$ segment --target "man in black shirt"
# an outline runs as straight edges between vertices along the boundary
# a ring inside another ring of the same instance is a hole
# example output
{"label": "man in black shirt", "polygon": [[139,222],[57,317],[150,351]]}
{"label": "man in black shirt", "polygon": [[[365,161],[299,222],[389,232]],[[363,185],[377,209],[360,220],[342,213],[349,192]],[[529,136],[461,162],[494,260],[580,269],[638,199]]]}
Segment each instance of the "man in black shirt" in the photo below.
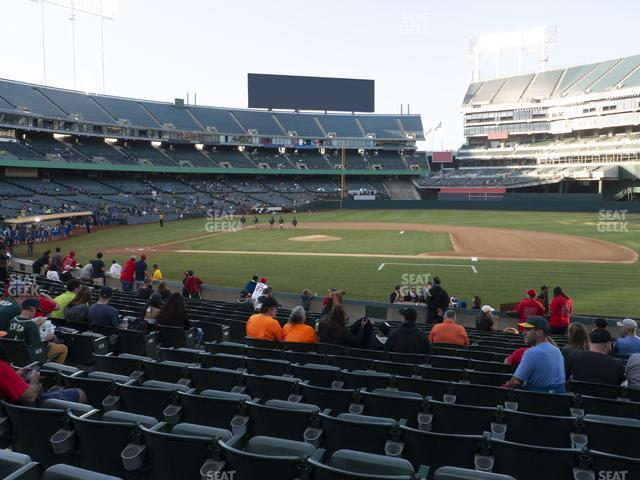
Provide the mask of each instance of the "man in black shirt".
{"label": "man in black shirt", "polygon": [[481,307],[481,313],[476,319],[476,329],[481,331],[490,332],[495,332],[497,329],[496,319],[493,314],[494,310],[490,305],[485,305]]}
{"label": "man in black shirt", "polygon": [[96,259],[90,261],[93,268],[93,278],[100,278],[104,280],[105,276],[105,265],[103,259],[102,261],[103,255],[100,251],[96,256]]}
{"label": "man in black shirt", "polygon": [[448,308],[450,301],[450,297],[444,288],[442,288],[440,278],[436,276],[433,279],[433,284],[429,290],[426,301],[427,305],[427,324],[442,323],[444,311]]}
{"label": "man in black shirt", "polygon": [[431,344],[426,333],[420,330],[416,325],[417,313],[414,308],[409,307],[400,309],[399,312],[404,320],[402,324],[388,336],[385,346],[385,350],[391,352],[403,353],[422,354],[427,355],[431,353]]}
{"label": "man in black shirt", "polygon": [[565,370],[567,380],[572,379],[572,380],[615,385],[619,385],[625,380],[625,372],[622,363],[616,359],[610,356],[612,349],[613,340],[610,333],[605,330],[597,329],[591,332],[591,343],[590,350],[579,351],[577,350],[571,352],[567,357],[565,361]]}

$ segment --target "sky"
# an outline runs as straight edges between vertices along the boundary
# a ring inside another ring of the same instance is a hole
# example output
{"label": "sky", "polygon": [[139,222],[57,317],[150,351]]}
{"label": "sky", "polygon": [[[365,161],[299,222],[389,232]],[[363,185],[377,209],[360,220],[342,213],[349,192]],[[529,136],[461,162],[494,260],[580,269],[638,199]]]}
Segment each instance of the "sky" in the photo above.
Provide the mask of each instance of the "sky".
{"label": "sky", "polygon": [[[534,2],[511,0],[450,0],[445,2],[428,0],[277,0],[270,2],[251,0],[117,0],[117,19],[108,22],[79,12],[75,20],[76,86],[79,91],[102,93],[101,26],[104,35],[105,94],[163,101],[196,96],[198,105],[247,108],[247,72],[375,79],[376,85],[376,113],[396,114],[409,103],[411,113],[420,113],[426,131],[442,122],[442,127],[427,137],[426,149],[457,149],[463,141],[460,106],[472,74],[472,62],[468,55],[468,40],[482,35],[556,24],[559,39],[550,52],[547,68],[585,63],[640,53],[637,30],[640,19],[640,3],[636,0],[538,0]],[[5,43],[0,53],[0,78],[44,84],[41,5],[35,0],[0,0],[0,30]],[[50,5],[44,5],[44,39],[47,85],[74,89],[72,31],[69,10]],[[502,53],[502,74],[518,73],[513,50]],[[483,77],[497,75],[495,58],[482,58]],[[536,53],[528,52],[524,67],[529,72],[539,68]]]}

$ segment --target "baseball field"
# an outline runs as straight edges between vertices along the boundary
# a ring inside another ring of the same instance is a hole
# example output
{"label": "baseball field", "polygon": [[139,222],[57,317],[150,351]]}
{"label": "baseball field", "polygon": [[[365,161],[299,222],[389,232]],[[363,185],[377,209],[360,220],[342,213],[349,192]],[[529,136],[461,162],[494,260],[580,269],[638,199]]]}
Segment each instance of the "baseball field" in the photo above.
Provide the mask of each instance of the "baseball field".
{"label": "baseball field", "polygon": [[[292,226],[293,214],[285,214],[283,230],[276,222],[271,228],[267,216],[259,216],[259,223],[254,225],[252,216],[247,216],[244,228],[237,217],[228,216],[167,222],[162,229],[158,223],[112,227],[53,244],[36,245],[35,255],[60,244],[64,253],[74,249],[81,263],[92,259],[99,250],[103,252],[107,266],[116,258],[121,264],[131,255],[147,254],[149,264],[159,263],[165,279],[181,280],[184,270],[193,269],[206,283],[241,288],[253,274],[267,277],[275,291],[298,293],[305,287],[321,295],[330,287],[346,290],[349,298],[386,301],[395,285],[418,286],[431,276],[439,275],[447,292],[471,303],[474,294],[493,306],[520,300],[525,289],[561,286],[574,299],[575,313],[640,317],[640,269],[640,216],[616,212],[575,213],[424,210],[342,210],[297,215],[297,229]],[[16,255],[26,256],[24,247],[18,247]]]}

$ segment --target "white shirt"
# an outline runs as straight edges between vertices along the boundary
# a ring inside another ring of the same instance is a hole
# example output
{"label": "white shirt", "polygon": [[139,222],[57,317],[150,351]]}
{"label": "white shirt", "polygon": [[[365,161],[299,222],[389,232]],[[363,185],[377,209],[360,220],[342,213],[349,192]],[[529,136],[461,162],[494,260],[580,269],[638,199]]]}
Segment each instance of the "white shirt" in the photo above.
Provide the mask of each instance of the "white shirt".
{"label": "white shirt", "polygon": [[113,263],[110,268],[109,273],[114,276],[119,278],[122,272],[122,267],[121,265],[117,263]]}
{"label": "white shirt", "polygon": [[57,271],[53,270],[48,270],[46,275],[47,279],[52,281],[56,281],[60,282],[60,279]]}

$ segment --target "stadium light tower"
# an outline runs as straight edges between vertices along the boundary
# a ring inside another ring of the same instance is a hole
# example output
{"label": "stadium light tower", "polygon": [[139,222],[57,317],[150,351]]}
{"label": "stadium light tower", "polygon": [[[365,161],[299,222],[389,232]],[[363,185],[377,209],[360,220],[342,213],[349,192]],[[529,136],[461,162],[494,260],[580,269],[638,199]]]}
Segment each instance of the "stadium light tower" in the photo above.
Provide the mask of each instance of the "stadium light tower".
{"label": "stadium light tower", "polygon": [[45,22],[44,5],[46,4],[67,9],[71,11],[69,18],[71,23],[72,37],[72,54],[74,85],[74,89],[77,89],[76,80],[76,63],[75,40],[75,23],[78,17],[75,13],[82,13],[100,18],[101,54],[102,78],[102,89],[105,94],[105,75],[104,52],[104,21],[109,20],[115,20],[117,13],[117,0],[29,0],[41,4],[42,53],[43,57],[43,70],[44,84],[47,85],[46,72],[46,55]]}
{"label": "stadium light tower", "polygon": [[522,73],[525,51],[529,49],[537,49],[540,53],[539,61],[543,70],[545,69],[551,47],[557,42],[557,26],[548,26],[546,27],[538,27],[522,30],[490,34],[477,37],[468,41],[468,53],[473,62],[472,80],[476,81],[481,79],[480,60],[480,55],[494,55],[496,62],[496,75],[501,76],[501,66],[502,52],[506,50],[518,50],[518,73]]}

